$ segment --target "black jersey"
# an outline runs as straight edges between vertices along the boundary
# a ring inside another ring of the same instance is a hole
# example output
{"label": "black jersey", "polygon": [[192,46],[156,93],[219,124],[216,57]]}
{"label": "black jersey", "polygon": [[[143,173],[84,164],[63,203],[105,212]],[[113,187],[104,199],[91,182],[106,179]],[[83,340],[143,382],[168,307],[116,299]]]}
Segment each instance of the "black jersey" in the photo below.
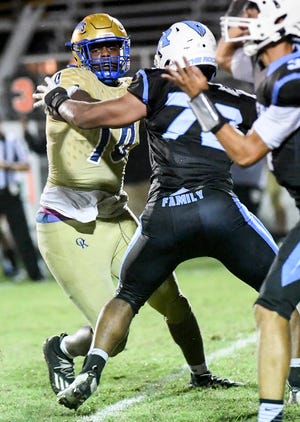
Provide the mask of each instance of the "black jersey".
{"label": "black jersey", "polygon": [[[165,70],[155,69],[147,69],[138,71],[129,87],[128,91],[145,103],[147,107],[147,116],[145,120],[148,138],[152,173],[152,183],[149,199],[161,197],[166,193],[174,192],[181,187],[189,189],[199,186],[206,186],[231,191],[232,187],[232,181],[230,173],[230,169],[232,162],[213,133],[209,132],[203,132],[192,110],[189,106],[189,97],[172,83],[160,76]],[[211,83],[209,87],[211,93],[211,97],[219,111],[236,127],[244,133],[248,131],[256,117],[255,97],[242,91]]]}
{"label": "black jersey", "polygon": [[[257,100],[264,107],[268,107],[272,105],[283,107],[300,107],[300,51],[298,50],[274,62],[264,70],[265,76],[256,88]],[[297,206],[300,207],[300,127],[289,135],[280,146],[272,151],[272,163],[275,175],[278,181],[282,186],[286,187],[290,194],[296,201]],[[269,130],[272,131],[272,126]]]}

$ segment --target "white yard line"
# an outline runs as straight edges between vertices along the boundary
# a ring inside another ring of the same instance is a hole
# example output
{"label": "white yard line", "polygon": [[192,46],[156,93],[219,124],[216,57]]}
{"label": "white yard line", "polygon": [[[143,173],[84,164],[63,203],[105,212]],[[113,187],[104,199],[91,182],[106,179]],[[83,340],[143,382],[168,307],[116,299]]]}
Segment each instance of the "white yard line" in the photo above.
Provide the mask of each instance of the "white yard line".
{"label": "white yard line", "polygon": [[[134,404],[142,401],[151,395],[154,394],[157,388],[157,383],[156,386],[150,386],[143,392],[137,396],[127,399],[122,400],[112,405],[106,407],[100,410],[96,413],[92,415],[78,418],[75,422],[103,422],[108,417],[112,416],[117,417],[119,413],[134,405]],[[239,340],[233,343],[229,346],[225,348],[216,351],[207,356],[207,364],[215,360],[220,359],[232,354],[237,351],[248,346],[256,341],[256,335],[254,334],[247,338]],[[160,384],[165,384],[171,380],[180,376],[181,372],[187,368],[187,365],[185,365],[180,372],[171,374],[159,380]]]}

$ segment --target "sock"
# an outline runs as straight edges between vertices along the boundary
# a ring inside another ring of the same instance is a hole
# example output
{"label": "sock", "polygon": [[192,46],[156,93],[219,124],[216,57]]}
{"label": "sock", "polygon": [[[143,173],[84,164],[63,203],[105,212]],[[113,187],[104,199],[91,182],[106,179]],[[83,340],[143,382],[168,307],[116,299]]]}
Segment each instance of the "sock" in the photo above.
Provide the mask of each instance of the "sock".
{"label": "sock", "polygon": [[290,387],[293,387],[300,388],[300,358],[292,358],[290,362],[290,372],[288,378],[288,383]]}
{"label": "sock", "polygon": [[208,373],[209,371],[205,362],[199,365],[189,365],[190,370],[193,374],[197,375],[201,375],[205,373]]}
{"label": "sock", "polygon": [[[86,356],[81,373],[91,371],[95,372],[97,381],[97,384],[99,384],[100,379],[102,371],[105,365],[108,358],[108,356],[106,352],[101,349],[91,349],[87,356]],[[107,358],[103,357],[102,355],[107,356]]]}
{"label": "sock", "polygon": [[68,351],[66,347],[65,337],[64,336],[60,343],[60,348],[63,353],[70,359],[73,360],[74,358]]}
{"label": "sock", "polygon": [[109,356],[108,356],[107,352],[106,352],[102,349],[97,348],[93,348],[89,350],[88,355],[91,354],[97,355],[102,357],[105,361],[107,361]]}
{"label": "sock", "polygon": [[258,422],[282,422],[283,420],[283,405],[284,407],[283,401],[277,400],[270,400],[260,399],[260,403],[258,417]]}

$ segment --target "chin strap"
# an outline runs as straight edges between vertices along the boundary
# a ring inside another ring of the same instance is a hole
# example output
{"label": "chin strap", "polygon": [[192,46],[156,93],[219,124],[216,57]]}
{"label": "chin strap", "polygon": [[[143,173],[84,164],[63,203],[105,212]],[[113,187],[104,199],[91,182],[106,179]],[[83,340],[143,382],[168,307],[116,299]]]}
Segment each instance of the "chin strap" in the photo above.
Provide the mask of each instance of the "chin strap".
{"label": "chin strap", "polygon": [[205,132],[211,132],[215,133],[219,131],[224,124],[229,123],[219,112],[209,97],[209,91],[201,92],[201,93],[192,99],[190,101],[190,105],[201,126],[202,130]]}

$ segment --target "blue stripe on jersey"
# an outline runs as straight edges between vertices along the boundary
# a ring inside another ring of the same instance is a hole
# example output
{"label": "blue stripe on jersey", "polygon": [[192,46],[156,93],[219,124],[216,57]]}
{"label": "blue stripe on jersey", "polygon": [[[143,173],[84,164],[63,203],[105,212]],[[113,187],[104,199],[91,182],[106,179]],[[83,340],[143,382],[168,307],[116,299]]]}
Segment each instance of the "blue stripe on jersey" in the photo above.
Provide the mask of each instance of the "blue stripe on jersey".
{"label": "blue stripe on jersey", "polygon": [[186,93],[182,92],[173,92],[168,94],[168,98],[166,104],[166,106],[178,106],[186,108],[189,108],[189,97]]}
{"label": "blue stripe on jersey", "polygon": [[100,130],[100,134],[98,143],[95,147],[94,151],[90,157],[88,157],[87,161],[94,163],[99,163],[101,159],[103,152],[107,145],[110,138],[110,129],[108,128],[103,128]]}
{"label": "blue stripe on jersey", "polygon": [[285,84],[291,81],[299,79],[300,81],[300,73],[292,73],[294,74],[290,74],[282,78],[275,83],[272,95],[272,104],[276,105],[277,103],[278,98],[280,90]]}
{"label": "blue stripe on jersey", "polygon": [[142,77],[143,81],[143,90],[142,99],[145,104],[148,104],[149,98],[149,86],[147,76],[144,70],[139,70],[137,73],[137,75],[139,75]]}
{"label": "blue stripe on jersey", "polygon": [[278,251],[278,247],[270,234],[259,219],[253,214],[241,203],[237,197],[233,197],[233,200],[236,204],[244,219],[247,223],[250,226],[265,240],[267,244],[271,247],[276,255]]}
{"label": "blue stripe on jersey", "polygon": [[121,135],[118,145],[121,145],[125,143],[126,140],[126,144],[131,145],[133,142],[135,138],[135,128],[134,124],[132,124],[127,127],[125,127],[121,128]]}
{"label": "blue stripe on jersey", "polygon": [[300,58],[300,51],[298,50],[294,52],[276,60],[268,66],[267,72],[267,76],[269,76],[279,68],[279,67],[288,62],[295,59]]}
{"label": "blue stripe on jersey", "polygon": [[129,147],[133,144],[136,136],[135,135],[136,131],[135,130],[135,126],[136,125],[132,124],[130,126],[121,128],[121,136],[119,141],[115,146],[114,150],[113,150],[111,155],[117,162],[118,156],[115,155],[115,153],[120,153],[122,159],[128,152]]}
{"label": "blue stripe on jersey", "polygon": [[290,254],[285,262],[282,267],[282,274],[281,283],[283,287],[284,287],[296,281],[300,281],[300,262],[299,258],[300,254],[300,243],[298,243],[294,249]]}

